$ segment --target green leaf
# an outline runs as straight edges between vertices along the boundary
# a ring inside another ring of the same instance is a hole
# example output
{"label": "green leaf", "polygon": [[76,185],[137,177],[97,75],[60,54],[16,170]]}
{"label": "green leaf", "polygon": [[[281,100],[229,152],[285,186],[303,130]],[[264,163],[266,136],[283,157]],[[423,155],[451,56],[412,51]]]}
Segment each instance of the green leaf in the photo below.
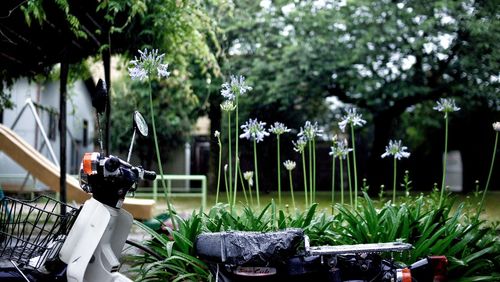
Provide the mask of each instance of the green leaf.
{"label": "green leaf", "polygon": [[154,230],[150,228],[144,224],[136,220],[134,220],[134,224],[141,228],[141,229],[145,231],[154,238],[156,239],[168,249],[169,244],[170,244],[168,240]]}

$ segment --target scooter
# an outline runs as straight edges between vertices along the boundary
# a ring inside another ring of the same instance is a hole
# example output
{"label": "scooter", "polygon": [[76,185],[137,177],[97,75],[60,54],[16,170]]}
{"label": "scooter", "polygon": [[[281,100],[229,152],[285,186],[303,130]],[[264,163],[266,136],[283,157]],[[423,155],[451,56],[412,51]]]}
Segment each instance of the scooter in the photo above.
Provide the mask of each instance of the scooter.
{"label": "scooter", "polygon": [[[86,153],[83,158],[80,171],[80,188],[93,195],[79,210],[49,197],[42,196],[32,201],[22,201],[8,197],[3,197],[0,202],[0,281],[72,281],[76,282],[91,281],[107,282],[112,281],[132,281],[118,272],[120,265],[119,259],[133,222],[133,216],[121,208],[127,193],[135,190],[139,180],[154,180],[157,173],[129,164],[130,156],[133,147],[136,131],[145,136],[149,135],[147,124],[139,112],[134,112],[134,131],[128,156],[126,161],[114,156],[104,156],[101,143],[101,152]],[[104,111],[102,104],[106,100],[102,91],[93,103],[99,113]],[[60,214],[61,207],[66,207],[66,213]]]}
{"label": "scooter", "polygon": [[227,232],[203,233],[198,236],[195,242],[196,253],[200,259],[208,264],[215,281],[221,282],[242,281],[319,281],[342,282],[346,281],[357,282],[439,282],[446,281],[446,273],[447,259],[443,256],[433,256],[424,258],[407,267],[399,264],[391,259],[383,258],[382,253],[401,252],[412,249],[412,244],[398,242],[332,246],[310,246],[309,239],[301,229],[288,229],[283,231],[262,233],[258,232]]}

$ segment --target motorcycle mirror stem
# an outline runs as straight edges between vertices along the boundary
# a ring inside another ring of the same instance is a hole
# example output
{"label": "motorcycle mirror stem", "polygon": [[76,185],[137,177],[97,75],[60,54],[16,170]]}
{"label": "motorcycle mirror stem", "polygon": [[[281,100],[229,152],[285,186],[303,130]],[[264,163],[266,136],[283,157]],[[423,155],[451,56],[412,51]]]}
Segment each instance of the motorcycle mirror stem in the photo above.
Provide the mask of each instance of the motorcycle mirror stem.
{"label": "motorcycle mirror stem", "polygon": [[108,94],[107,91],[106,82],[101,79],[97,82],[94,92],[91,94],[92,106],[96,109],[96,113],[97,119],[96,118],[99,135],[99,139],[100,151],[102,154],[103,150],[103,143],[102,130],[100,124],[100,115],[106,111],[106,107]]}
{"label": "motorcycle mirror stem", "polygon": [[138,130],[141,135],[145,137],[148,136],[148,126],[142,115],[137,111],[135,111],[133,115],[133,127],[134,127],[131,144],[130,143],[129,151],[127,157],[127,163],[129,163],[131,156],[132,151],[135,141],[136,131]]}

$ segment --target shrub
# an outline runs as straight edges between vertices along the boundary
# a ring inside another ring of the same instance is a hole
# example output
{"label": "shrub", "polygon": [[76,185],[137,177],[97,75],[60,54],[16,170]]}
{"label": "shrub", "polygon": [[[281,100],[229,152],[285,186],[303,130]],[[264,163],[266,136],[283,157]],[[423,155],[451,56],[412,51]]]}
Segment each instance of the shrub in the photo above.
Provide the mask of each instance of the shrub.
{"label": "shrub", "polygon": [[210,209],[207,214],[193,213],[189,219],[177,218],[179,225],[178,230],[166,229],[171,236],[157,232],[140,223],[136,223],[149,233],[152,237],[146,244],[163,257],[162,261],[146,255],[138,255],[135,271],[140,274],[140,280],[158,279],[203,281],[209,279],[208,267],[196,258],[193,252],[193,243],[199,232],[217,232],[231,230],[264,232],[288,228],[302,228],[309,237],[312,245],[331,245],[403,241],[411,244],[415,247],[410,251],[393,255],[396,260],[408,264],[428,255],[446,255],[449,261],[449,280],[490,281],[500,278],[500,242],[495,228],[475,219],[467,217],[464,203],[454,207],[455,200],[451,197],[446,197],[441,207],[439,191],[429,196],[408,197],[399,205],[374,201],[364,194],[363,202],[357,210],[339,204],[335,205],[335,214],[331,215],[326,211],[318,211],[316,203],[304,211],[286,212],[278,209],[274,201],[259,211],[247,206],[239,214],[228,209],[228,205],[219,204]]}

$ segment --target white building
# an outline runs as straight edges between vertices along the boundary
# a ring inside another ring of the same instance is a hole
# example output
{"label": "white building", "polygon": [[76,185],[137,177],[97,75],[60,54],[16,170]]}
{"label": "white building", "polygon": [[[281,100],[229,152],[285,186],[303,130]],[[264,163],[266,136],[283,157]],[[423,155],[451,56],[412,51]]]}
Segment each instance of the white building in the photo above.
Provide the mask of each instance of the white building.
{"label": "white building", "polygon": [[[34,115],[29,107],[25,107],[27,99],[31,99],[35,105],[36,110],[55,156],[58,162],[60,156],[58,123],[59,119],[59,81],[42,84],[24,79],[20,79],[11,87],[10,91],[14,105],[14,109],[5,109],[0,120],[4,126],[11,128],[18,117],[13,131],[30,144],[50,160],[54,161],[35,120]],[[68,85],[67,112],[67,158],[66,169],[69,174],[76,174],[79,168],[81,159],[84,152],[93,151],[94,147],[95,110],[92,106],[89,89],[83,81],[77,81],[72,85]],[[0,151],[0,183],[3,187],[21,185],[27,173],[23,168],[8,157],[5,152]],[[43,188],[42,182],[36,182],[37,189]],[[29,180],[27,186],[33,186],[33,182]],[[25,108],[21,116],[22,109]]]}

